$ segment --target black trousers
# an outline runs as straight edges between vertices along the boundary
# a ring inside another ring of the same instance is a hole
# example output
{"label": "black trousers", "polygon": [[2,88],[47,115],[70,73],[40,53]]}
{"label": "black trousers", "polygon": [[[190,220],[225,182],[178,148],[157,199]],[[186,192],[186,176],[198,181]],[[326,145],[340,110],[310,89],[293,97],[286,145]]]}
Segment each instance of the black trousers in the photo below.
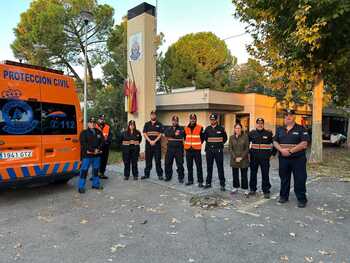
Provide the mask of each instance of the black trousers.
{"label": "black trousers", "polygon": [[306,182],[307,178],[306,163],[306,156],[300,156],[302,157],[290,158],[279,157],[279,174],[281,181],[280,197],[288,200],[289,196],[290,188],[291,177],[291,173],[293,173],[294,185],[294,191],[298,201],[303,202],[307,202],[306,193]]}
{"label": "black trousers", "polygon": [[135,148],[124,150],[122,154],[124,165],[124,176],[127,178],[129,178],[130,174],[130,166],[132,167],[132,171],[133,177],[137,178],[138,176],[138,165],[139,153],[139,149],[135,147]]}
{"label": "black trousers", "polygon": [[250,180],[249,184],[251,192],[252,191],[256,191],[257,189],[257,175],[259,167],[260,167],[262,176],[262,184],[261,188],[264,193],[269,193],[270,191],[271,186],[269,178],[269,174],[270,162],[269,158],[260,157],[256,156],[253,154],[251,154],[250,165]]}
{"label": "black trousers", "polygon": [[[247,174],[248,168],[236,168],[232,167],[233,185],[234,188],[239,188],[241,185],[241,188],[247,190],[248,188],[248,178]],[[239,169],[241,173],[241,183],[240,185],[239,174]]]}
{"label": "black trousers", "polygon": [[147,177],[151,176],[150,175],[150,172],[152,168],[152,163],[153,157],[155,160],[156,169],[158,177],[160,177],[163,175],[163,171],[161,165],[161,148],[160,144],[153,146],[152,146],[147,143],[145,149],[145,154],[146,166],[144,171],[144,175]]}
{"label": "black trousers", "polygon": [[177,169],[178,179],[183,181],[184,177],[184,165],[183,167],[184,159],[184,151],[182,147],[177,148],[173,147],[174,148],[168,148],[165,157],[165,174],[166,178],[170,179],[172,178],[173,170],[173,164],[175,158],[175,160]]}
{"label": "black trousers", "polygon": [[106,170],[106,168],[108,161],[110,146],[109,144],[105,144],[102,149],[101,160],[99,172],[102,174],[104,174]]}
{"label": "black trousers", "polygon": [[214,162],[215,160],[218,172],[218,176],[220,181],[220,185],[223,186],[225,186],[225,180],[223,163],[224,153],[223,155],[223,150],[210,150],[206,152],[207,169],[207,173],[206,184],[211,185],[212,179],[212,175]]}
{"label": "black trousers", "polygon": [[186,150],[186,159],[188,174],[188,182],[194,182],[193,173],[193,161],[195,162],[196,166],[197,173],[197,177],[198,183],[203,183],[203,174],[202,161],[201,150]]}

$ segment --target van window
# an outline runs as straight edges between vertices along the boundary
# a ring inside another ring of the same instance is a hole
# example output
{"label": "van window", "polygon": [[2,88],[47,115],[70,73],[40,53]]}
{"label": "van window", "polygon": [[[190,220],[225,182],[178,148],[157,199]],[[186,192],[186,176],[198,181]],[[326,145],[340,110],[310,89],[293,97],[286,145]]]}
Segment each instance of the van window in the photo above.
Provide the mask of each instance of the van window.
{"label": "van window", "polygon": [[41,106],[39,102],[18,100],[16,99],[0,99],[0,135],[41,135]]}
{"label": "van window", "polygon": [[49,103],[42,103],[42,135],[60,135],[77,134],[76,111],[74,105],[57,104]]}

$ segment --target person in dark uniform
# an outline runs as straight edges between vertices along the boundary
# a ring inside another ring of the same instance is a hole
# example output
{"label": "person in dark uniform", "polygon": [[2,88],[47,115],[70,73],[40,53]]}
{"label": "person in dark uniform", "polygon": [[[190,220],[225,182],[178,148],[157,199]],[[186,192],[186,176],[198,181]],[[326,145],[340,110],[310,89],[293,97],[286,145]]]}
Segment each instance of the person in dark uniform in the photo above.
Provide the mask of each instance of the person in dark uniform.
{"label": "person in dark uniform", "polygon": [[132,172],[134,180],[138,180],[138,162],[140,151],[140,145],[142,138],[141,132],[136,129],[136,125],[134,120],[130,120],[128,124],[127,130],[123,131],[121,135],[122,147],[122,154],[124,166],[124,180],[128,180],[130,176],[130,165],[132,168]]}
{"label": "person in dark uniform", "polygon": [[104,137],[104,142],[103,144],[101,157],[100,170],[99,168],[100,175],[99,175],[101,179],[108,179],[108,176],[105,175],[106,168],[108,161],[109,153],[110,149],[110,145],[112,141],[112,135],[110,126],[105,122],[105,116],[106,115],[103,114],[99,115],[98,121],[96,125],[96,128],[100,130],[102,133]]}
{"label": "person in dark uniform", "polygon": [[100,130],[95,128],[95,120],[91,117],[88,122],[88,128],[82,131],[80,135],[81,152],[81,156],[82,160],[80,171],[80,176],[78,184],[78,189],[79,193],[85,193],[85,188],[86,180],[88,173],[89,167],[92,166],[92,172],[93,176],[92,183],[92,188],[102,190],[103,188],[100,183],[100,178],[99,180],[98,172],[100,165],[100,156],[102,152],[103,142],[104,141],[103,136]]}
{"label": "person in dark uniform", "polygon": [[284,203],[288,201],[289,197],[291,177],[291,173],[293,173],[294,185],[294,191],[298,200],[298,207],[303,208],[305,207],[307,202],[306,191],[306,182],[307,178],[306,163],[307,162],[305,153],[310,139],[308,133],[304,127],[295,123],[295,112],[292,110],[286,110],[285,119],[284,117],[285,126],[277,129],[274,139],[274,146],[279,152],[279,174],[281,181],[281,185],[279,203]]}
{"label": "person in dark uniform", "polygon": [[214,160],[215,160],[217,167],[221,188],[220,189],[221,191],[225,191],[225,180],[223,163],[224,159],[223,149],[225,144],[227,140],[227,135],[225,130],[223,126],[218,125],[217,119],[218,117],[216,113],[212,113],[210,116],[210,121],[211,125],[206,128],[204,132],[204,136],[206,143],[205,149],[206,153],[207,169],[207,173],[206,184],[203,188],[211,188],[212,176]]}
{"label": "person in dark uniform", "polygon": [[166,129],[164,134],[168,141],[167,146],[167,151],[165,157],[165,181],[171,181],[173,171],[172,170],[174,159],[176,163],[179,183],[184,183],[184,169],[183,165],[184,161],[184,129],[179,126],[179,120],[178,116],[172,116],[172,126]]}
{"label": "person in dark uniform", "polygon": [[152,162],[153,158],[155,159],[156,169],[159,180],[163,180],[163,171],[161,165],[161,138],[163,131],[163,126],[157,119],[156,111],[152,111],[150,116],[151,120],[145,123],[143,131],[144,136],[146,140],[145,152],[146,166],[144,172],[144,176],[141,177],[141,179],[146,179],[150,177],[150,172],[152,168]]}
{"label": "person in dark uniform", "polygon": [[186,184],[188,186],[194,184],[193,171],[193,161],[195,161],[197,173],[197,179],[199,187],[203,187],[203,179],[202,158],[201,153],[202,145],[204,141],[204,131],[202,126],[197,123],[197,118],[196,114],[190,114],[189,120],[190,118],[189,124],[185,128],[185,139],[184,146],[186,153],[186,159],[188,174],[188,180]]}
{"label": "person in dark uniform", "polygon": [[255,195],[257,188],[257,175],[259,167],[260,166],[262,177],[262,190],[266,199],[270,198],[270,190],[271,186],[269,178],[270,158],[277,153],[273,145],[273,135],[271,131],[264,129],[264,119],[258,118],[256,121],[256,129],[249,132],[248,137],[251,144],[250,151],[250,183],[249,181],[250,190],[249,195]]}

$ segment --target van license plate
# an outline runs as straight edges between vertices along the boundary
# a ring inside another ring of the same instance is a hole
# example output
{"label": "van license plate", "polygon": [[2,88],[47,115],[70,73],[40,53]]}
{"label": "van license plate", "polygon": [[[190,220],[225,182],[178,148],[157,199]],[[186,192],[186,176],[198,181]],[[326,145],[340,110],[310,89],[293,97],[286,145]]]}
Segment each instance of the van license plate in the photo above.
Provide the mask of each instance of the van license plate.
{"label": "van license plate", "polygon": [[29,158],[33,157],[33,151],[12,151],[10,152],[0,152],[0,160],[16,160]]}

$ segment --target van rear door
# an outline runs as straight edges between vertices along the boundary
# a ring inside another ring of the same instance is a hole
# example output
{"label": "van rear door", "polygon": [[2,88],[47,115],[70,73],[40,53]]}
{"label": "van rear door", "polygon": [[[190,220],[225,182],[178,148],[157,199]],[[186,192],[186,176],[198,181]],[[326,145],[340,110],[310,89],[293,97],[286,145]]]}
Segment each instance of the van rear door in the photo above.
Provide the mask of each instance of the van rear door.
{"label": "van rear door", "polygon": [[28,69],[8,65],[0,64],[0,183],[22,179],[41,174],[41,115],[40,92],[40,85],[33,85],[28,79],[34,75],[28,73]]}
{"label": "van rear door", "polygon": [[79,133],[81,126],[79,121],[80,117],[80,106],[76,92],[74,83],[72,79],[63,75],[54,75],[50,76],[53,80],[53,85],[46,87],[42,87],[41,93],[42,99],[42,127],[43,137],[42,141],[43,147],[43,164],[49,166],[49,174],[64,174],[73,172],[75,173],[79,169],[80,155]]}

